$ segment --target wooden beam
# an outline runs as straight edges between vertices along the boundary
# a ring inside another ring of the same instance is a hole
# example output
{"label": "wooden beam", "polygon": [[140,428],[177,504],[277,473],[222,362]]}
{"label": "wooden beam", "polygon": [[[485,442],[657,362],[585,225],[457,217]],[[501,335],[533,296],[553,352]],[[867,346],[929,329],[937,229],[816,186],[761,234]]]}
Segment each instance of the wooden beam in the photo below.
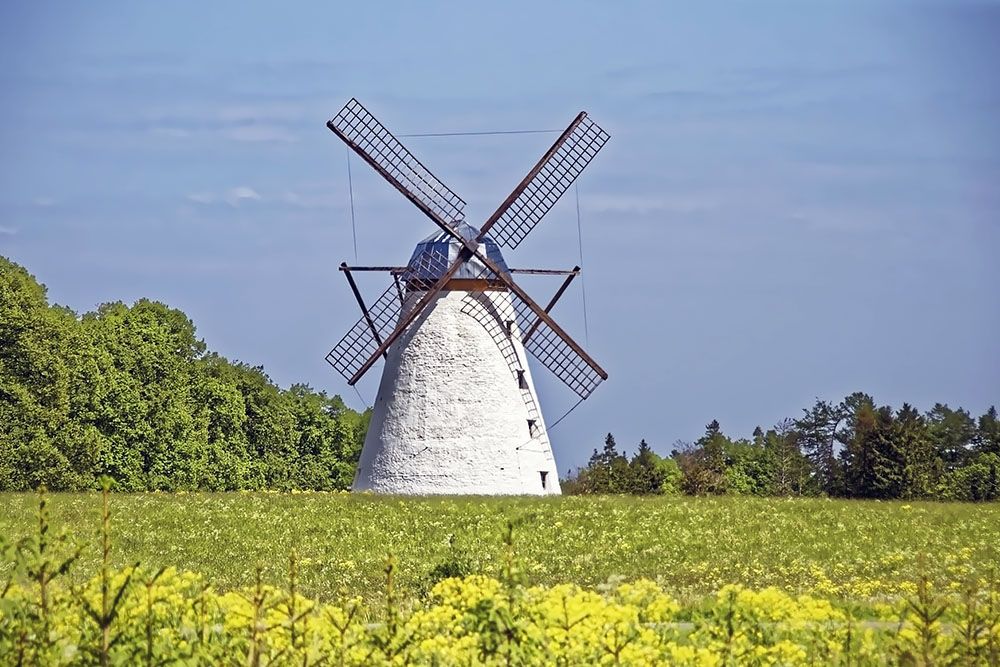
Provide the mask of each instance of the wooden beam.
{"label": "wooden beam", "polygon": [[[364,317],[369,326],[372,333],[377,343],[381,344],[381,340],[376,327],[370,315],[352,275],[350,270],[345,263],[341,263],[340,270],[344,272],[356,299],[362,311]],[[382,356],[387,357],[387,355],[384,351]]]}
{"label": "wooden beam", "polygon": [[404,266],[349,266],[342,262],[340,269],[342,271],[354,271],[369,272],[376,271],[394,273],[402,273],[406,271],[408,267]]}
{"label": "wooden beam", "polygon": [[[442,291],[466,291],[471,292],[494,291],[507,291],[507,287],[501,282],[496,280],[469,278],[452,278],[447,284],[443,286]],[[408,286],[408,291],[421,291],[428,286],[426,281],[421,281],[417,280],[412,286]]]}
{"label": "wooden beam", "polygon": [[396,329],[390,335],[348,381],[348,385],[354,385],[371,367],[380,355],[384,355],[389,347],[417,317],[420,313],[441,290],[464,263],[474,255],[511,291],[524,301],[533,312],[546,324],[604,380],[608,377],[607,372],[588,354],[519,286],[495,263],[479,251],[478,241],[467,239],[452,229],[430,209],[424,209],[425,213],[434,220],[440,227],[463,245],[456,259],[449,268],[397,325]]}
{"label": "wooden beam", "polygon": [[513,268],[509,269],[510,273],[515,274],[549,275],[575,275],[580,273],[579,267],[576,267],[571,270],[536,269],[521,269]]}
{"label": "wooden beam", "polygon": [[[544,310],[548,314],[556,304],[568,287],[574,278],[578,275],[581,267],[577,266],[569,274],[555,294],[550,300]],[[522,338],[522,343],[526,343],[537,329],[543,321],[539,317],[532,325]]]}
{"label": "wooden beam", "polygon": [[543,156],[486,221],[481,228],[476,241],[482,241],[487,235],[490,229],[526,188],[551,157],[566,140],[573,131],[587,116],[586,112],[581,111]]}
{"label": "wooden beam", "polygon": [[400,301],[401,309],[405,302],[405,298],[399,278],[399,274],[393,274],[393,278],[396,289]]}
{"label": "wooden beam", "polygon": [[[470,256],[475,256],[488,268],[515,294],[525,302],[532,311],[546,324],[604,380],[608,378],[607,372],[560,327],[540,306],[495,263],[478,250],[478,244],[465,238],[458,234],[453,235],[465,246],[459,256],[460,260],[456,260],[456,265],[461,261],[466,261],[462,257],[466,252]],[[451,271],[457,270],[457,267],[453,266]]]}
{"label": "wooden beam", "polygon": [[[465,247],[460,252],[454,263],[450,266],[448,270],[427,292],[402,319],[390,335],[379,347],[376,351],[359,369],[348,381],[348,385],[353,385],[371,368],[378,356],[386,354],[386,350],[399,338],[405,330],[440,291],[464,262],[473,254]],[[461,238],[456,232],[455,236]]]}
{"label": "wooden beam", "polygon": [[[406,266],[349,266],[342,264],[340,268],[341,271],[372,272],[387,272],[393,274],[403,274],[410,268]],[[575,273],[579,273],[579,269],[566,270],[556,269],[513,268],[512,268],[508,268],[509,272],[513,274],[544,275],[567,275]]]}

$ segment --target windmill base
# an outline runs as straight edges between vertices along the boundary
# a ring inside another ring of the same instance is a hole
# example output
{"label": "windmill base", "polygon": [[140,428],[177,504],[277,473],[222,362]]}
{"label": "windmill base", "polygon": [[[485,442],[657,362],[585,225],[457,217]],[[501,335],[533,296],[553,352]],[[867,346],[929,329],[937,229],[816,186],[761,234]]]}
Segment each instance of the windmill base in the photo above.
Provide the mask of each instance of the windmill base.
{"label": "windmill base", "polygon": [[[352,490],[391,494],[543,495],[560,493],[557,471],[516,324],[508,325],[514,318],[507,291],[470,292],[454,290],[441,292],[389,350],[354,484]],[[419,298],[418,293],[410,295],[404,313]]]}

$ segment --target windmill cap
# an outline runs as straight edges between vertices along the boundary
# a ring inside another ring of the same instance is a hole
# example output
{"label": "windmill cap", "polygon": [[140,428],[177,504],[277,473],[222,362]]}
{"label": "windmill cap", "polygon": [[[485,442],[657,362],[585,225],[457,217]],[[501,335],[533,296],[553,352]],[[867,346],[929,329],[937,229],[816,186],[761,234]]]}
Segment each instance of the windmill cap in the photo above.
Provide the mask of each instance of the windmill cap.
{"label": "windmill cap", "polygon": [[[451,235],[442,230],[425,238],[417,244],[407,266],[416,271],[412,277],[424,280],[436,280],[446,273],[451,264],[457,259],[463,245]],[[490,270],[476,257],[472,257],[463,264],[453,276],[453,279],[479,279],[489,276]],[[510,273],[498,245],[488,236],[483,238],[479,245],[488,259],[501,268],[504,273]],[[467,240],[474,241],[478,235],[479,231],[463,221],[455,226],[456,231]]]}

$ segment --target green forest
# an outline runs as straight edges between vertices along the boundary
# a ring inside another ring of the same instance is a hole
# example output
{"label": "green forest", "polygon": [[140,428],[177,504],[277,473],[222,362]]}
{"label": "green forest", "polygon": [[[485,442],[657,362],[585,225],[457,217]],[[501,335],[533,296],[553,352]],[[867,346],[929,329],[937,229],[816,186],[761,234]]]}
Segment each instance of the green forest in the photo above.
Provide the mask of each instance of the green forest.
{"label": "green forest", "polygon": [[[96,489],[105,475],[121,490],[348,489],[370,416],[348,409],[340,399],[299,384],[280,390],[259,367],[230,361],[208,350],[185,313],[154,301],[108,303],[82,315],[48,302],[46,288],[20,266],[0,256],[0,490],[22,491],[44,486],[54,490]],[[1000,499],[1000,420],[994,407],[979,416],[939,403],[923,414],[912,406],[880,406],[867,394],[857,392],[836,403],[821,401],[767,430],[758,427],[749,438],[730,438],[714,420],[697,441],[680,445],[664,458],[643,441],[629,457],[609,434],[585,467],[571,473],[563,484],[563,492],[587,494],[800,495],[892,499],[928,498],[975,501]]]}
{"label": "green forest", "polygon": [[48,303],[46,288],[20,266],[0,256],[0,490],[30,490],[42,485],[55,490],[100,489],[100,477],[109,476],[118,490],[344,489],[350,485],[369,417],[348,409],[341,400],[301,384],[280,390],[259,367],[233,362],[207,350],[190,319],[181,311],[144,299],[130,306],[110,302],[82,315]]}
{"label": "green forest", "polygon": [[723,433],[717,420],[709,423],[703,436],[693,443],[682,443],[667,457],[658,456],[643,439],[631,457],[619,449],[612,433],[607,434],[603,449],[594,451],[586,467],[575,471],[563,484],[564,492],[582,494],[657,494],[787,496],[825,496],[876,499],[930,499],[972,501],[1000,500],[1000,421],[995,406],[976,419],[967,411],[938,403],[924,415],[907,403],[898,409],[877,405],[869,394],[853,393],[838,404],[819,400],[796,419],[785,419],[769,431],[757,427],[750,438],[733,439]]}

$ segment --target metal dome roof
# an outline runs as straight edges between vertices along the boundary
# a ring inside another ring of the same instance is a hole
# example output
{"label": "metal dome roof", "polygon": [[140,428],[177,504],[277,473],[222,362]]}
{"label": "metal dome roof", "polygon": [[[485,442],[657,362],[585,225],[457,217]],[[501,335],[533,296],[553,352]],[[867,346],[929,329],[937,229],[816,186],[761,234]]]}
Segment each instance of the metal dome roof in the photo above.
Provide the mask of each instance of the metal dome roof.
{"label": "metal dome roof", "polygon": [[[456,260],[463,245],[447,232],[440,231],[424,239],[417,244],[408,263],[410,269],[409,277],[424,280],[436,280],[446,273],[450,265]],[[456,279],[476,279],[489,277],[490,272],[477,257],[472,257],[463,264],[451,278]],[[486,256],[509,275],[509,271],[498,245],[489,237],[485,237],[480,244],[480,248],[485,251]],[[456,231],[468,240],[474,241],[479,231],[464,222],[456,224]]]}

